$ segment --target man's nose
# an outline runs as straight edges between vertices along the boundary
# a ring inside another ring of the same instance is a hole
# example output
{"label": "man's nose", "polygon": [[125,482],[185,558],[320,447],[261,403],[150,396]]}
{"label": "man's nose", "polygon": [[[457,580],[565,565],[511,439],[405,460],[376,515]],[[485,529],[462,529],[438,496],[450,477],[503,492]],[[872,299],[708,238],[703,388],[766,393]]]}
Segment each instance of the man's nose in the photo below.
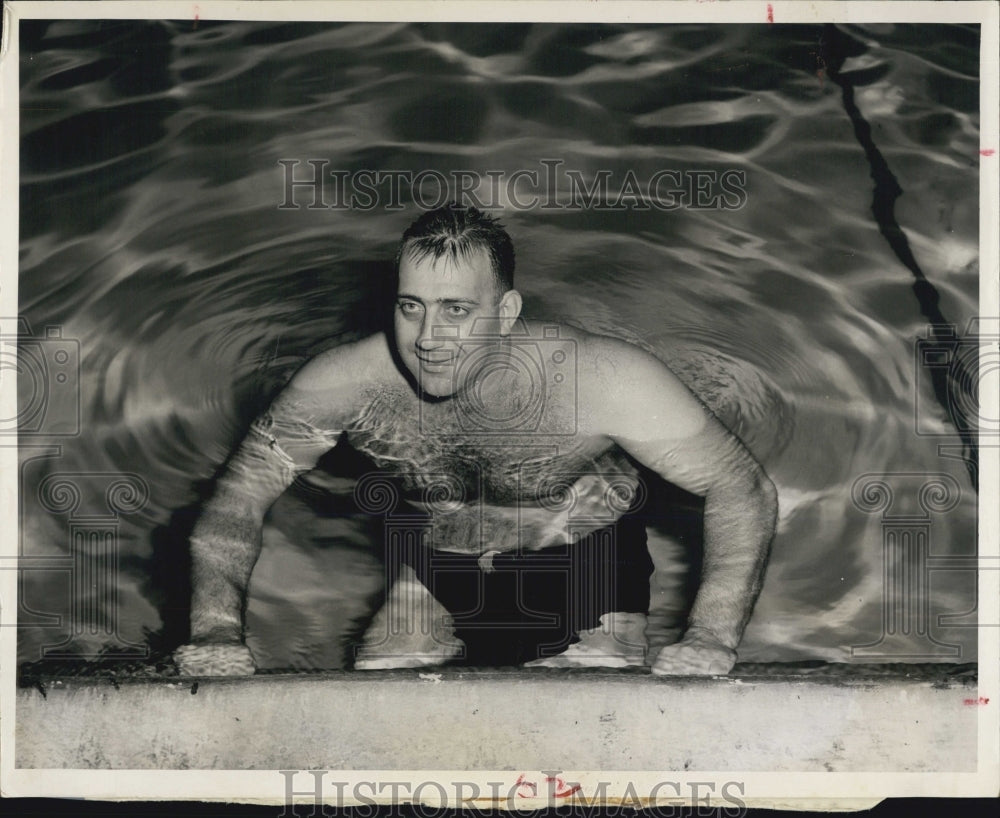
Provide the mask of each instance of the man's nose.
{"label": "man's nose", "polygon": [[435,321],[429,313],[424,316],[416,343],[418,348],[428,351],[439,348],[452,340],[452,336],[457,337],[457,329]]}
{"label": "man's nose", "polygon": [[434,321],[428,309],[425,313],[422,319],[419,332],[416,340],[416,344],[419,349],[426,350],[432,349],[439,344],[434,337]]}

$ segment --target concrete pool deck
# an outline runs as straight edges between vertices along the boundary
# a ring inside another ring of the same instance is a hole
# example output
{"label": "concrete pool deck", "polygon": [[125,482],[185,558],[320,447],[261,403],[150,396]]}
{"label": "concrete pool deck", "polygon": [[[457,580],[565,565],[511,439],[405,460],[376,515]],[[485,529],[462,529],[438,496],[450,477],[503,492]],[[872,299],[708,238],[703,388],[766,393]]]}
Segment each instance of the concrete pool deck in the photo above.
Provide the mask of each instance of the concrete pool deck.
{"label": "concrete pool deck", "polygon": [[261,674],[251,679],[109,678],[71,677],[43,680],[17,691],[15,759],[19,768],[188,769],[477,769],[831,771],[975,771],[977,744],[978,688],[973,675],[866,675],[863,667],[836,674],[755,674],[738,668],[732,677],[703,679],[654,677],[642,670],[470,670],[449,668],[309,674]]}

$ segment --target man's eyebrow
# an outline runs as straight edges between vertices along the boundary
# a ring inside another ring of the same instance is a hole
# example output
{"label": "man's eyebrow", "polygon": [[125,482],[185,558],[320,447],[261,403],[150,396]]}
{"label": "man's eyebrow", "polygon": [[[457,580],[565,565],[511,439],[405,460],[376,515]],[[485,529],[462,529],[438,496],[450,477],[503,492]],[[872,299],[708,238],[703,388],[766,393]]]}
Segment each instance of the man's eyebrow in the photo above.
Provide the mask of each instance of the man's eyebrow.
{"label": "man's eyebrow", "polygon": [[[468,298],[439,298],[434,300],[430,303],[449,304],[466,304],[474,306],[478,306],[480,302],[474,299]],[[417,296],[404,293],[397,293],[397,300],[410,300],[418,302],[422,304],[425,303],[423,299]]]}

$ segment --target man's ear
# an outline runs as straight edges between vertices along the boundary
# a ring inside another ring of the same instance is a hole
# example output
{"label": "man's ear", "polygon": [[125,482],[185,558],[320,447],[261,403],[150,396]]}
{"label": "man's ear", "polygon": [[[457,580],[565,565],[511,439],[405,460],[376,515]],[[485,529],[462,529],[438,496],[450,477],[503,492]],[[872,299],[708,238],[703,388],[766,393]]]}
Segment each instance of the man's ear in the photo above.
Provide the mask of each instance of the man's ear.
{"label": "man's ear", "polygon": [[499,320],[499,331],[501,336],[508,336],[513,325],[519,316],[522,308],[522,299],[520,294],[517,290],[511,289],[504,294],[500,299],[498,312]]}

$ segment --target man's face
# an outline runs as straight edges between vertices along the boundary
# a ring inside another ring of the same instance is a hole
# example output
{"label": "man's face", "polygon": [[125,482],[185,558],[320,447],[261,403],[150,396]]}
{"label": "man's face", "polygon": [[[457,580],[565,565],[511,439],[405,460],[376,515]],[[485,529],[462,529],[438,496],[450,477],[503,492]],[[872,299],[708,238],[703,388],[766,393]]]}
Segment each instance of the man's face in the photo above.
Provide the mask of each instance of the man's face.
{"label": "man's face", "polygon": [[496,319],[503,309],[497,291],[490,261],[485,251],[479,251],[465,257],[453,258],[449,255],[438,258],[427,256],[416,259],[404,251],[399,268],[399,285],[395,310],[395,333],[399,356],[425,393],[437,397],[447,397],[461,390],[469,373],[460,363],[470,350],[468,343],[463,353],[462,345],[473,333],[477,336],[472,348],[490,341],[483,333],[496,337],[500,324]]}

